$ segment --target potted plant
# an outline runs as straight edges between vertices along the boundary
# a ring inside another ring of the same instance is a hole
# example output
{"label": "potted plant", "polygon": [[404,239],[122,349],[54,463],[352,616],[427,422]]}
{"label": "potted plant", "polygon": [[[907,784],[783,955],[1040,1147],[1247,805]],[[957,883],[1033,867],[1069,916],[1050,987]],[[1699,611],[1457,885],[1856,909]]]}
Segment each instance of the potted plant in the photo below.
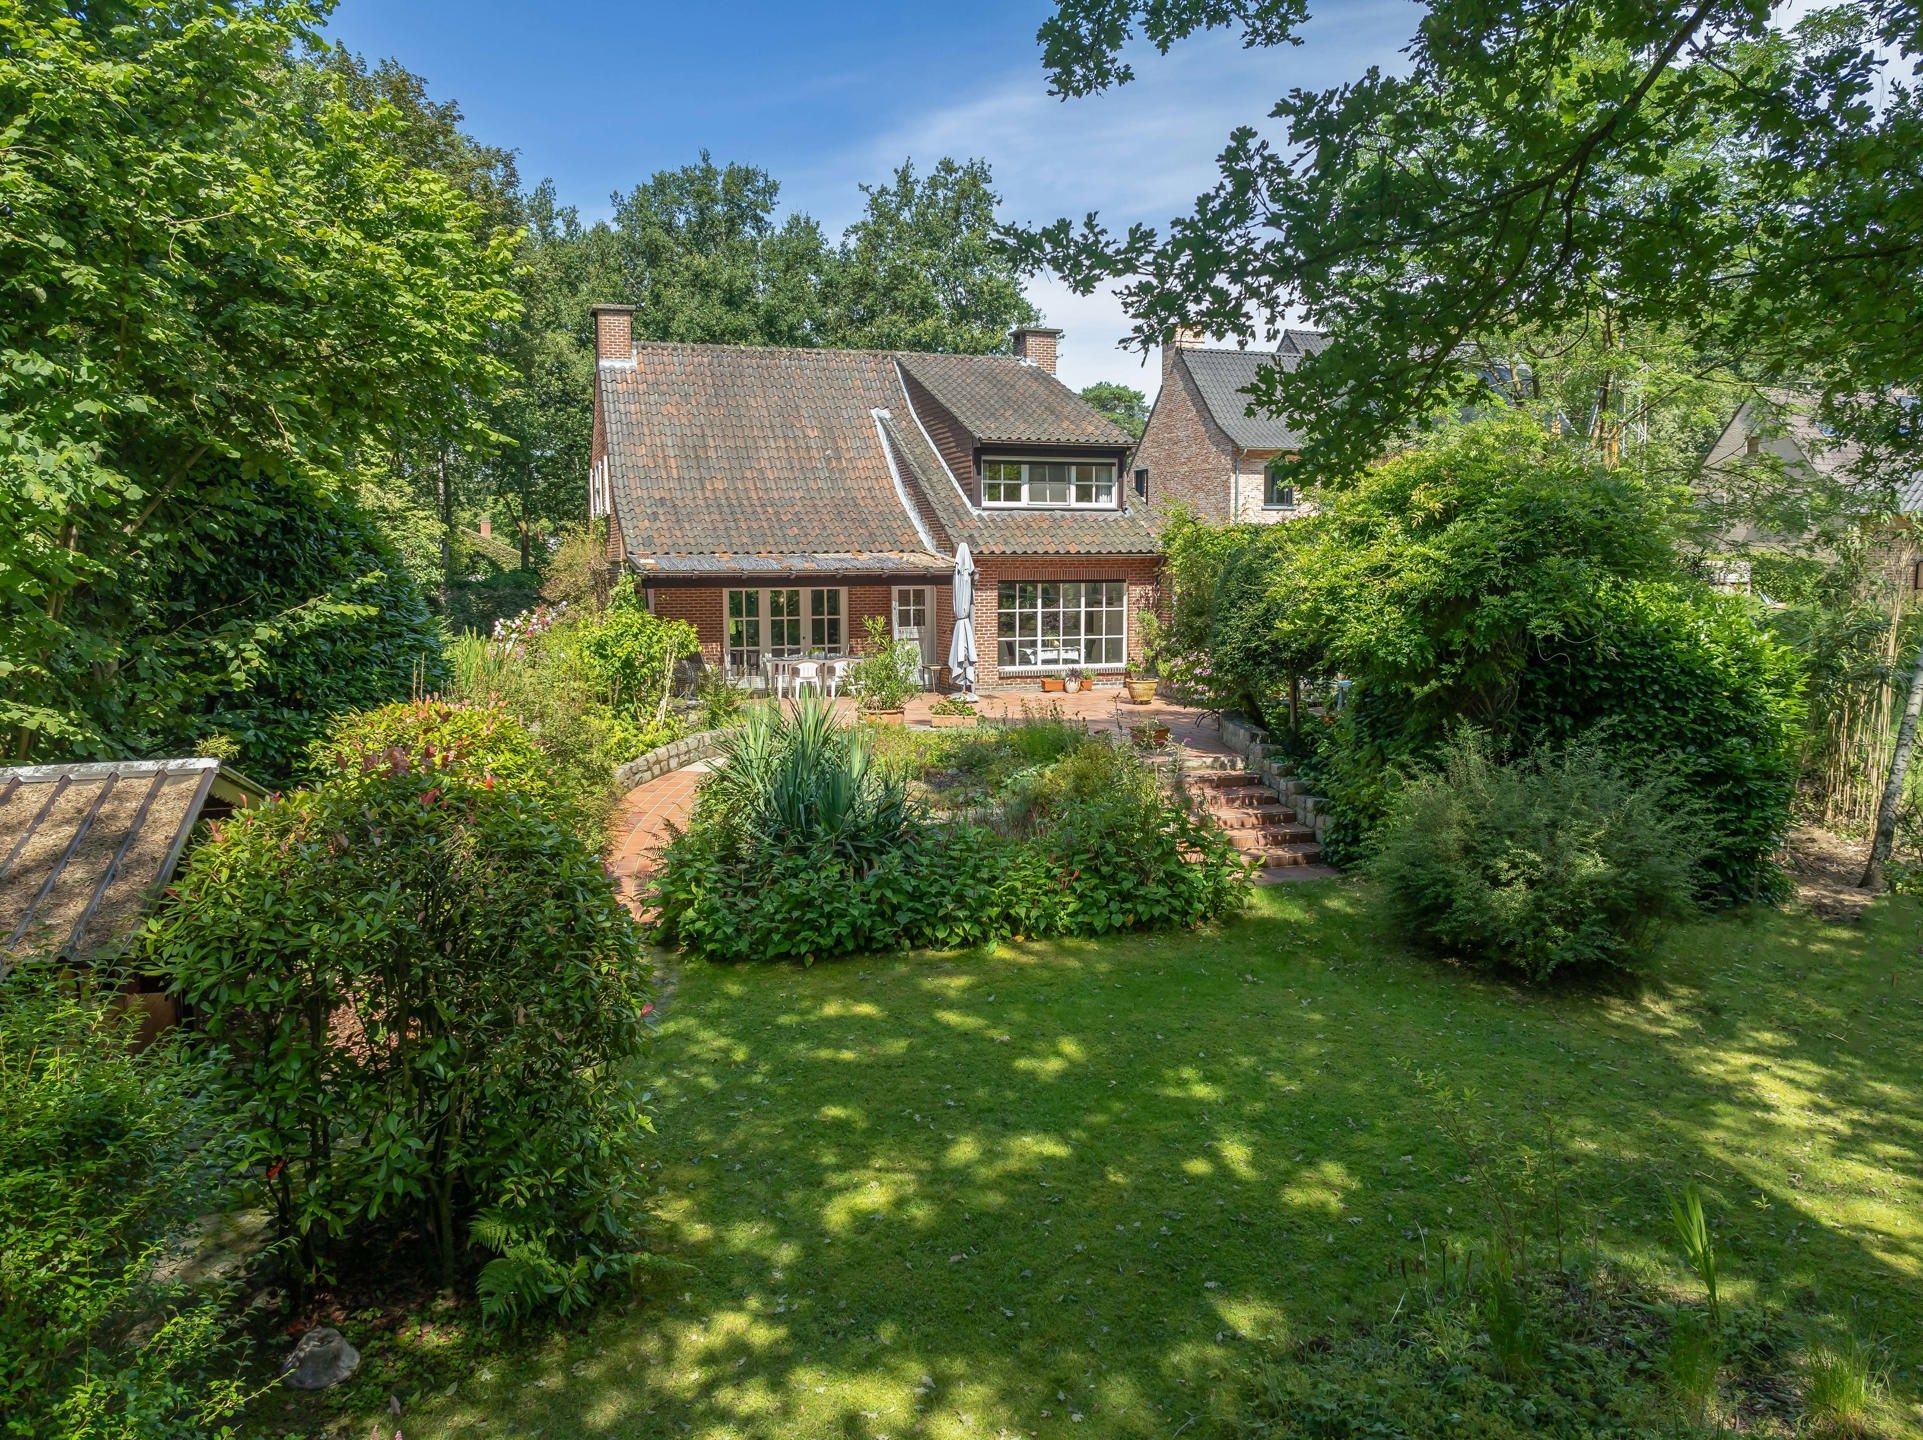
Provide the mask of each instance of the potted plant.
{"label": "potted plant", "polygon": [[1044,693],[1063,693],[1065,689],[1065,680],[1063,676],[1057,675],[1049,675],[1041,677],[1041,688]]}
{"label": "potted plant", "polygon": [[850,669],[850,688],[864,717],[884,723],[902,723],[906,699],[919,692],[920,651],[913,642],[895,640],[890,634],[886,619],[881,616],[869,616],[866,621],[867,651]]}
{"label": "potted plant", "polygon": [[948,696],[934,703],[930,709],[930,725],[935,728],[974,727],[978,721],[978,712],[974,703],[960,696]]}
{"label": "potted plant", "polygon": [[1158,749],[1167,744],[1170,734],[1169,727],[1164,723],[1156,721],[1138,723],[1130,727],[1131,739],[1137,748],[1145,750]]}
{"label": "potted plant", "polygon": [[1065,675],[1065,686],[1067,693],[1078,693],[1087,687],[1085,672],[1077,666],[1068,670]]}
{"label": "potted plant", "polygon": [[1130,701],[1139,704],[1148,703],[1155,698],[1158,682],[1158,662],[1163,633],[1161,623],[1152,612],[1144,611],[1138,615],[1137,632],[1140,637],[1143,657],[1140,666],[1131,663],[1124,669],[1124,683]]}

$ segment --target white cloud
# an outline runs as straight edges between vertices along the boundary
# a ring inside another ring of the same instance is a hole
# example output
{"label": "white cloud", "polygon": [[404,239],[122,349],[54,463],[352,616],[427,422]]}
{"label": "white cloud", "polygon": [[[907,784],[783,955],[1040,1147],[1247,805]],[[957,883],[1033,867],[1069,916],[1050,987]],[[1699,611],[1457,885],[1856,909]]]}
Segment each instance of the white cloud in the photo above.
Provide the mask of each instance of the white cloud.
{"label": "white cloud", "polygon": [[[1226,32],[1185,41],[1163,57],[1148,51],[1135,61],[1136,81],[1103,94],[1066,102],[1049,96],[1039,63],[959,101],[933,105],[869,139],[832,154],[786,187],[790,196],[835,229],[855,218],[859,199],[845,177],[885,174],[906,157],[925,167],[944,156],[984,158],[991,164],[1006,217],[1031,224],[1096,212],[1112,230],[1142,221],[1160,227],[1189,208],[1218,178],[1216,161],[1232,130],[1243,124],[1264,124],[1271,105],[1293,87],[1320,88],[1357,76],[1370,64],[1393,65],[1415,18],[1406,0],[1364,0],[1327,9],[1307,28],[1303,46],[1246,51]],[[1115,348],[1133,327],[1113,292],[1078,297],[1054,277],[1037,277],[1029,296],[1064,335],[1060,366],[1063,380],[1077,388],[1105,378],[1153,392],[1159,384],[1159,359]]]}

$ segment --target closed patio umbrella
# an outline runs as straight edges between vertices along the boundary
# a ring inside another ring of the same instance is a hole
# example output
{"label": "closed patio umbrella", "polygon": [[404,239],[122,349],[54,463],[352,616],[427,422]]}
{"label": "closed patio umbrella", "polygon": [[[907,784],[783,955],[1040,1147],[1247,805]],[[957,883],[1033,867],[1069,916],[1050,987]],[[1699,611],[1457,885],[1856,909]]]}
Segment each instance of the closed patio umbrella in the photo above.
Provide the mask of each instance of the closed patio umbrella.
{"label": "closed patio umbrella", "polygon": [[953,580],[953,602],[954,622],[947,664],[954,682],[971,700],[975,698],[978,659],[973,612],[975,567],[969,546],[964,542],[957,547]]}

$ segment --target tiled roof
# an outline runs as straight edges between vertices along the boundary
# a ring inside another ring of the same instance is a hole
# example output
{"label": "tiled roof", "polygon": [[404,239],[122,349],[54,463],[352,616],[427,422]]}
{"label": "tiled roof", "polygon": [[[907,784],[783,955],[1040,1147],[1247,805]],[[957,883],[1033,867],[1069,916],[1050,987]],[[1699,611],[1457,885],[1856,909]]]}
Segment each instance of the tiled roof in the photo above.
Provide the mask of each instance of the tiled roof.
{"label": "tiled roof", "polygon": [[737,556],[749,567],[763,570],[785,558],[830,553],[856,559],[929,552],[887,464],[872,411],[899,402],[890,357],[881,353],[645,343],[636,344],[634,365],[604,364],[597,370],[607,434],[611,494],[630,556],[645,568],[683,568],[691,557]]}
{"label": "tiled roof", "polygon": [[[1875,482],[1857,473],[1864,457],[1859,443],[1837,436],[1817,420],[1815,396],[1785,388],[1771,388],[1763,391],[1768,405],[1779,416],[1785,435],[1791,439],[1817,473],[1852,490],[1875,489]],[[1899,514],[1923,513],[1923,471],[1902,478],[1895,486],[1895,500]]]}
{"label": "tiled roof", "polygon": [[0,972],[8,956],[58,952],[74,958],[99,958],[130,936],[152,898],[170,880],[188,834],[218,784],[229,797],[253,787],[221,774],[219,762],[209,759],[34,766],[0,769]]}
{"label": "tiled roof", "polygon": [[[956,543],[965,540],[976,554],[1099,556],[1159,554],[1160,547],[1143,516],[1126,507],[1110,510],[1076,509],[982,509],[971,505],[960,484],[914,422],[905,390],[898,389],[900,400],[886,431],[903,471],[921,491],[940,526]],[[1126,472],[1118,474],[1118,492],[1125,501],[1129,495]]]}
{"label": "tiled roof", "polygon": [[1318,354],[1328,345],[1328,336],[1323,332],[1309,329],[1285,328],[1277,348],[1277,353],[1281,355],[1294,354]]}
{"label": "tiled roof", "polygon": [[[1093,555],[1157,553],[1158,547],[1143,520],[1127,510],[980,512],[968,503],[924,433],[904,387],[901,368],[909,366],[932,394],[941,383],[999,443],[1078,444],[1124,451],[1131,439],[1045,372],[1010,358],[671,344],[639,341],[632,366],[609,361],[597,367],[613,504],[631,562],[646,573],[668,576],[821,574],[878,575],[947,570],[955,543],[965,539],[979,553]],[[999,395],[1011,420],[994,422],[992,402]]]}
{"label": "tiled roof", "polygon": [[990,444],[1018,443],[1131,447],[1133,437],[1091,407],[1051,373],[1011,357],[905,353],[898,357],[905,368],[934,396],[977,441]]}
{"label": "tiled roof", "polygon": [[1250,396],[1245,392],[1265,367],[1293,371],[1300,362],[1300,353],[1270,354],[1258,351],[1185,348],[1177,352],[1179,362],[1185,366],[1212,419],[1239,449],[1256,451],[1300,449],[1304,441],[1284,419],[1264,413],[1249,415]]}

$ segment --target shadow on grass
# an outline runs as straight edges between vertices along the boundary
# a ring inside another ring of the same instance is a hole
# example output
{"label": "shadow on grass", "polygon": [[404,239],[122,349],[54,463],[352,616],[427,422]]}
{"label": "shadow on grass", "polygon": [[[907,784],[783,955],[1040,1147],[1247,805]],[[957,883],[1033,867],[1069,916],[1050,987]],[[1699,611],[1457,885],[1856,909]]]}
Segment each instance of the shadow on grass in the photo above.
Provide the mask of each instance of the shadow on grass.
{"label": "shadow on grass", "polygon": [[854,960],[813,969],[689,967],[655,1050],[660,1246],[691,1269],[597,1315],[580,1334],[504,1357],[492,1376],[410,1418],[407,1434],[500,1433],[745,1436],[1207,1435],[1220,1427],[1260,1346],[1316,1334],[1395,1305],[1404,1261],[1437,1238],[1484,1239],[1490,1199],[1460,1141],[1466,1123],[1509,1152],[1539,1151],[1552,1118],[1568,1232],[1591,1228],[1607,1253],[1674,1278],[1664,1190],[1694,1180],[1704,1189],[1736,1303],[1770,1302],[1889,1341],[1893,1390],[1914,1404],[1923,1354],[1923,1116],[1923,1007],[1916,989],[1920,912],[1896,901],[1856,927],[1790,914],[1735,914],[1678,932],[1656,962],[1663,986],[1640,995],[1528,994],[1404,955],[1372,920],[1358,885],[1329,882],[1266,892],[1253,916],[1214,934],[1012,946],[989,954]]}

